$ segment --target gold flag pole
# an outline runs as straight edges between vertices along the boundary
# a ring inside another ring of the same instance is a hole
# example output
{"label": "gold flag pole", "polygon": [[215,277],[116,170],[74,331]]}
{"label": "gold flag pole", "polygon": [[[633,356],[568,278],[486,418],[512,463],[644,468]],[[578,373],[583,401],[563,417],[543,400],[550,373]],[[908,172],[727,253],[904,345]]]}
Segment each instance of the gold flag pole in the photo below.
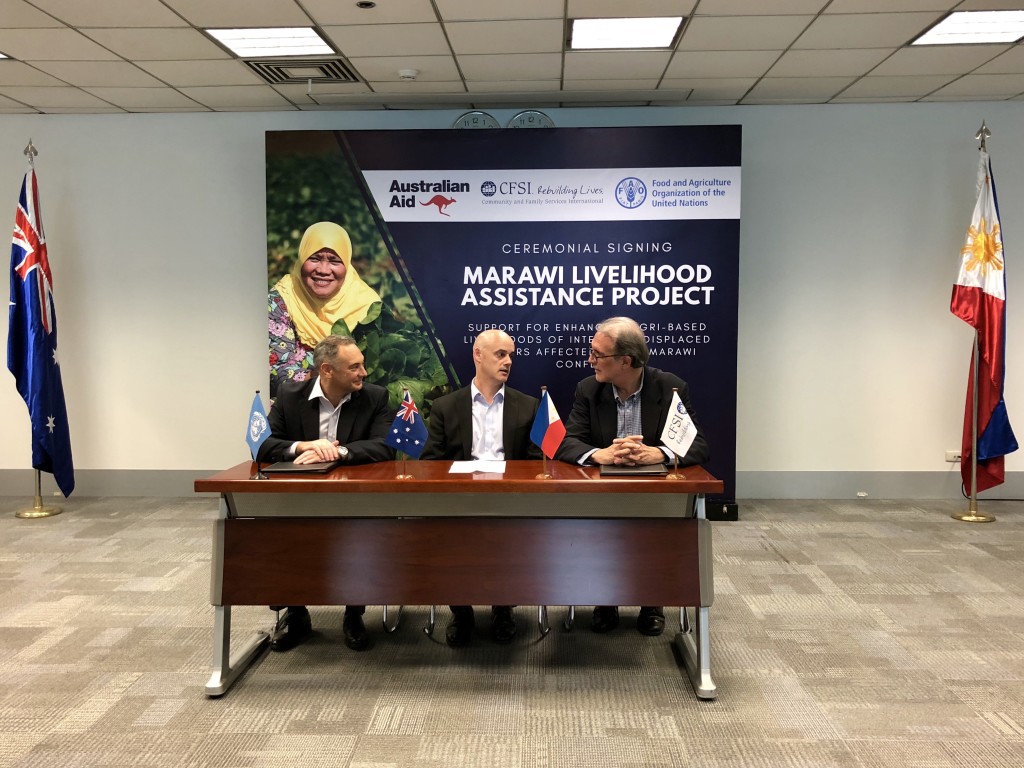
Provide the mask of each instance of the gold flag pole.
{"label": "gold flag pole", "polygon": [[[407,455],[405,451],[398,451],[401,455],[401,470],[400,474],[396,475],[396,479],[403,480],[413,479],[413,476],[407,473],[407,469],[406,465]],[[409,393],[408,388],[403,388],[403,402],[408,395]]]}
{"label": "gold flag pole", "polygon": [[[975,328],[972,373],[973,387],[972,412],[971,484],[968,511],[964,513],[952,513],[952,518],[966,522],[993,522],[996,518],[992,515],[978,513],[977,485],[978,416],[979,352],[979,334]],[[987,151],[987,138],[992,136],[983,119],[982,125],[978,131],[975,138],[980,141],[979,151]]]}
{"label": "gold flag pole", "polygon": [[34,506],[30,509],[26,509],[20,510],[15,513],[16,517],[24,519],[31,519],[49,517],[62,513],[61,507],[43,504],[41,494],[41,471],[35,468],[35,487]]}
{"label": "gold flag pole", "polygon": [[[24,519],[33,519],[53,516],[61,513],[62,509],[57,506],[43,504],[41,494],[41,473],[40,469],[34,469],[35,485],[34,504],[32,508],[20,510],[15,513],[16,517]],[[39,154],[30,138],[28,144],[23,153],[28,159],[30,167],[34,168],[34,158]]]}
{"label": "gold flag pole", "polygon": [[[536,478],[534,479],[545,480],[553,479],[549,471],[548,464],[548,459],[541,446],[542,460],[542,472],[534,477]],[[541,386],[541,401],[543,402],[544,397],[547,392],[547,386]]]}

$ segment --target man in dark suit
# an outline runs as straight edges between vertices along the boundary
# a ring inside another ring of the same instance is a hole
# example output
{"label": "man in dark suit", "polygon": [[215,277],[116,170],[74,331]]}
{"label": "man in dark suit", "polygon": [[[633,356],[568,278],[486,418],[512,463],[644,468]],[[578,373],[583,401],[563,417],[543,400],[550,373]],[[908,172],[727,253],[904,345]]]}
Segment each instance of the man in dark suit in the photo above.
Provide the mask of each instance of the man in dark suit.
{"label": "man in dark suit", "polygon": [[[268,417],[271,435],[261,446],[258,457],[261,462],[293,461],[297,464],[332,461],[356,464],[394,459],[394,451],[384,442],[394,416],[388,407],[388,394],[385,388],[365,382],[364,357],[352,337],[328,336],[316,345],[313,355],[317,376],[307,381],[282,383]],[[289,606],[271,638],[271,649],[279,651],[288,651],[312,635],[311,618],[305,606]],[[369,648],[370,640],[362,619],[365,606],[347,606],[343,623],[344,642],[353,651]]]}
{"label": "man in dark suit", "polygon": [[[427,444],[420,459],[471,460],[512,460],[541,458],[540,450],[530,440],[530,432],[539,404],[538,400],[506,386],[515,352],[514,341],[506,332],[490,328],[477,335],[473,349],[475,375],[470,385],[435,400],[431,408]],[[475,625],[473,606],[451,606],[452,618],[446,630],[446,643],[453,648],[469,644]],[[508,644],[514,637],[517,629],[510,606],[492,606],[491,635],[495,642]]]}
{"label": "man in dark suit", "polygon": [[[634,320],[617,316],[599,324],[592,339],[589,360],[595,374],[579,383],[566,427],[566,436],[555,455],[557,459],[572,463],[638,465],[672,461],[672,451],[661,444],[660,436],[668,417],[674,388],[678,390],[679,396],[697,429],[696,438],[679,465],[684,466],[705,463],[709,458],[709,448],[691,405],[687,383],[674,375],[648,366],[649,353],[642,329]],[[663,607],[643,606],[640,610],[636,628],[644,635],[659,635],[664,631],[665,621]],[[619,624],[618,608],[614,606],[597,606],[594,610],[591,627],[595,632],[608,632]]]}

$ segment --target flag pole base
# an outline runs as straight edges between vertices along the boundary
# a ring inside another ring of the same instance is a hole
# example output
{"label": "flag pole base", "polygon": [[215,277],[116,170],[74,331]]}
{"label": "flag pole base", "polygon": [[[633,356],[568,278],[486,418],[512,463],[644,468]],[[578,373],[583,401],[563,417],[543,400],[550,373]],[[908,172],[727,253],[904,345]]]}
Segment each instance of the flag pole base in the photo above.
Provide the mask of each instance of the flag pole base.
{"label": "flag pole base", "polygon": [[535,476],[535,479],[542,480],[549,480],[553,478],[552,474],[546,473],[540,473]]}
{"label": "flag pole base", "polygon": [[976,512],[970,512],[966,513],[955,513],[951,515],[951,518],[966,522],[984,523],[982,522],[992,522],[996,519],[993,515],[979,514]]}
{"label": "flag pole base", "polygon": [[683,473],[673,472],[666,475],[666,478],[672,480],[683,480],[687,478]]}
{"label": "flag pole base", "polygon": [[414,476],[409,474],[399,474],[395,476],[395,479],[400,480],[407,480],[414,479]]}
{"label": "flag pole base", "polygon": [[16,518],[28,519],[32,519],[49,517],[61,514],[62,510],[61,507],[49,505],[38,505],[30,509],[20,510],[15,513]]}

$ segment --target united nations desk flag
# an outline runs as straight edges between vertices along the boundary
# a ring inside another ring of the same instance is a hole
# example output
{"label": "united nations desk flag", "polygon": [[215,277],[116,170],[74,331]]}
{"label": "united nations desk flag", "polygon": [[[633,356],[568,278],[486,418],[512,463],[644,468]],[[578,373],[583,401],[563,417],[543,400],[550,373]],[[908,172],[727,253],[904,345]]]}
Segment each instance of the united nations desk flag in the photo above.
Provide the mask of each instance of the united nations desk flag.
{"label": "united nations desk flag", "polygon": [[425,423],[409,391],[405,390],[403,401],[398,410],[386,440],[388,445],[413,457],[418,459],[425,448],[428,435]]}
{"label": "united nations desk flag", "polygon": [[691,446],[696,436],[697,430],[678,394],[677,390],[673,390],[673,397],[670,405],[669,414],[661,435],[661,439],[664,445],[672,450],[678,457],[683,458]]}
{"label": "united nations desk flag", "polygon": [[70,437],[57,348],[57,324],[52,292],[53,282],[42,224],[35,171],[31,167],[23,179],[15,221],[12,244],[8,349],[8,368],[15,377],[17,388],[27,405],[31,422],[33,468],[53,474],[58,486],[66,498],[71,494],[75,486]]}
{"label": "united nations desk flag", "polygon": [[[1018,446],[1009,422],[1003,395],[1005,372],[1005,270],[996,192],[989,155],[981,148],[977,181],[978,195],[971,222],[961,254],[959,272],[952,292],[951,311],[977,330],[978,351],[977,470],[977,493],[1004,483],[1004,455],[1016,450]],[[962,444],[961,471],[965,491],[970,495],[974,413],[973,400],[975,385],[973,373],[974,356],[968,382]]]}
{"label": "united nations desk flag", "polygon": [[265,409],[261,400],[259,390],[257,390],[251,408],[246,436],[246,440],[249,445],[252,457],[255,462],[261,446],[270,435],[270,430]]}
{"label": "united nations desk flag", "polygon": [[530,434],[531,441],[540,448],[546,457],[552,460],[566,434],[566,430],[552,401],[545,387],[544,388],[541,401]]}

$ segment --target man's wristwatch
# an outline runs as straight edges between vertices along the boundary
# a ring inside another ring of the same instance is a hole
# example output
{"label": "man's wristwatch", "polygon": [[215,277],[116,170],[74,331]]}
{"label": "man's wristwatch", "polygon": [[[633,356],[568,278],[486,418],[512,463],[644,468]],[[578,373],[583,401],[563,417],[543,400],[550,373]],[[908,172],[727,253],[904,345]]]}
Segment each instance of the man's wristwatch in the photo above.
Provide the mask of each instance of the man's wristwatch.
{"label": "man's wristwatch", "polygon": [[345,446],[338,446],[339,459],[342,461],[346,461],[349,459],[350,453],[349,449]]}

